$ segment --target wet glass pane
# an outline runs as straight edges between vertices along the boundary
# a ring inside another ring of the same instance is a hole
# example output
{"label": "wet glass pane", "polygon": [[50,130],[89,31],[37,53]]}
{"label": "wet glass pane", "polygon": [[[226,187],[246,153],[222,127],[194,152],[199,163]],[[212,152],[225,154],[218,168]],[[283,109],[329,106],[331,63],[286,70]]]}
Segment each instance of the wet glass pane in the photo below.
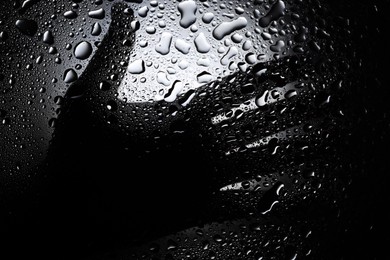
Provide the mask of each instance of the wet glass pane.
{"label": "wet glass pane", "polygon": [[0,231],[5,242],[0,244],[1,259],[229,259],[381,259],[387,232],[389,115],[387,68],[388,1],[264,0],[239,1],[201,0],[144,1],[140,0],[14,0],[0,2]]}

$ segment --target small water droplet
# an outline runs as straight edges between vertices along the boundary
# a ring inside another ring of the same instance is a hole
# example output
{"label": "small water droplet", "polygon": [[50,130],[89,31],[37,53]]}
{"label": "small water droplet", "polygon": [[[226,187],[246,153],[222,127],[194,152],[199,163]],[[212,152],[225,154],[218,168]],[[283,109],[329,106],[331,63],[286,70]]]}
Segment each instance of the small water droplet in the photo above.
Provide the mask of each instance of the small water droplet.
{"label": "small water droplet", "polygon": [[116,111],[118,107],[117,103],[113,100],[110,100],[108,101],[106,106],[109,111]]}
{"label": "small water droplet", "polygon": [[106,81],[103,81],[99,83],[99,89],[103,91],[106,91],[110,89],[111,85],[111,84]]}

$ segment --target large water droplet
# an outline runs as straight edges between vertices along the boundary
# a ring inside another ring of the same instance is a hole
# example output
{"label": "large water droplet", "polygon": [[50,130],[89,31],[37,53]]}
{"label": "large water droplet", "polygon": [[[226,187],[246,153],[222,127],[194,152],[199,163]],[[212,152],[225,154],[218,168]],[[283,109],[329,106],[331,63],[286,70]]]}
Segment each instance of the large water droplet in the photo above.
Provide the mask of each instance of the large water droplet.
{"label": "large water droplet", "polygon": [[159,54],[165,55],[169,53],[170,49],[171,42],[172,40],[172,34],[168,32],[163,32],[162,34],[159,42],[155,47],[156,52],[161,53]]}
{"label": "large water droplet", "polygon": [[76,81],[78,77],[76,72],[72,69],[67,69],[64,73],[64,75],[63,79],[65,83],[70,83]]}
{"label": "large water droplet", "polygon": [[91,34],[94,36],[96,36],[100,35],[101,31],[102,31],[101,28],[100,24],[98,23],[94,23],[93,27],[92,28]]}
{"label": "large water droplet", "polygon": [[91,54],[93,49],[90,43],[85,41],[83,41],[76,45],[76,46],[74,50],[74,54],[76,58],[83,60],[88,58]]}
{"label": "large water droplet", "polygon": [[141,59],[139,59],[129,64],[128,69],[129,72],[133,74],[140,74],[144,72],[145,70],[145,62]]}
{"label": "large water droplet", "polygon": [[197,79],[198,83],[208,83],[212,81],[213,80],[213,76],[208,72],[206,71],[205,71],[201,72],[201,73],[197,75]]}
{"label": "large water droplet", "polygon": [[21,20],[17,20],[15,26],[16,24],[17,29],[23,34],[29,36],[34,36],[38,29],[38,27],[37,23],[33,20],[23,19],[19,19]]}
{"label": "large water droplet", "polygon": [[177,39],[179,40],[176,40],[175,44],[175,48],[184,54],[188,54],[190,50],[191,46],[190,44],[185,41],[181,39]]}
{"label": "large water droplet", "polygon": [[205,13],[202,17],[202,20],[203,22],[208,24],[209,23],[214,19],[214,14],[210,12]]}
{"label": "large water droplet", "polygon": [[43,42],[49,44],[50,44],[54,43],[54,39],[53,35],[51,31],[46,31],[43,36]]}
{"label": "large water droplet", "polygon": [[165,94],[164,100],[167,102],[171,102],[175,101],[178,95],[182,90],[183,89],[183,85],[181,81],[177,80],[172,85],[172,86],[166,95]]}
{"label": "large water droplet", "polygon": [[230,34],[235,31],[243,28],[246,27],[247,23],[248,23],[245,17],[240,17],[235,20],[227,22],[224,22],[217,26],[213,31],[213,35],[215,39],[220,40],[224,38],[225,36]]}
{"label": "large water droplet", "polygon": [[72,10],[68,11],[67,10],[64,14],[64,17],[68,19],[74,19],[78,17],[76,16],[78,16],[76,12]]}
{"label": "large water droplet", "polygon": [[238,48],[234,46],[233,46],[231,47],[230,47],[227,53],[222,57],[221,61],[220,61],[222,65],[226,66],[229,62],[229,60],[238,54]]}
{"label": "large water droplet", "polygon": [[208,42],[204,33],[200,33],[195,39],[195,45],[198,52],[202,53],[206,53],[210,51],[211,47],[211,46]]}
{"label": "large water droplet", "polygon": [[97,19],[103,19],[105,16],[105,10],[102,8],[99,9],[91,11],[88,13],[89,17]]}
{"label": "large water droplet", "polygon": [[249,40],[248,40],[244,42],[242,48],[244,51],[245,51],[249,50],[252,46],[252,42]]}
{"label": "large water droplet", "polygon": [[189,62],[187,60],[183,60],[181,61],[180,61],[178,65],[180,69],[184,70],[188,68],[189,66]]}
{"label": "large water droplet", "polygon": [[271,51],[276,52],[281,52],[282,50],[285,46],[285,45],[284,41],[280,40],[278,41],[273,45],[270,47]]}
{"label": "large water droplet", "polygon": [[145,29],[147,33],[152,34],[154,34],[156,32],[156,28],[153,26],[147,26],[149,27],[145,27],[147,28]]}
{"label": "large water droplet", "polygon": [[142,7],[138,10],[138,15],[141,17],[146,17],[149,10],[150,9],[146,6]]}
{"label": "large water droplet", "polygon": [[259,24],[261,27],[265,27],[269,25],[272,21],[274,21],[278,19],[282,16],[284,16],[285,5],[284,2],[279,0],[275,3],[267,14],[267,15],[263,17],[259,20]]}
{"label": "large water droplet", "polygon": [[169,86],[171,83],[168,78],[166,73],[162,71],[159,71],[157,75],[157,82],[166,86]]}
{"label": "large water droplet", "polygon": [[178,4],[178,9],[181,15],[180,25],[185,28],[187,28],[193,24],[196,20],[196,14],[197,8],[196,3],[192,0],[186,0],[188,1],[184,1]]}
{"label": "large water droplet", "polygon": [[0,34],[0,41],[4,41],[8,39],[8,36],[7,32],[3,31],[1,31]]}
{"label": "large water droplet", "polygon": [[265,193],[261,199],[258,206],[258,210],[262,213],[260,214],[265,214],[269,212],[273,207],[273,206],[279,202],[279,197],[280,191],[284,186],[284,184],[280,182],[277,182],[272,188],[266,192]]}

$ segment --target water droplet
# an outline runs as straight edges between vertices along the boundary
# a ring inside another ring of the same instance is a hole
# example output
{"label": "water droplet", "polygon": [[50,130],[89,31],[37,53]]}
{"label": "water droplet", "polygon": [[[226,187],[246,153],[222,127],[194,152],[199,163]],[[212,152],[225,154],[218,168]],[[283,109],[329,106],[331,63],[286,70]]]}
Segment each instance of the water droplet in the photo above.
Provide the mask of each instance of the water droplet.
{"label": "water droplet", "polygon": [[93,36],[97,36],[100,35],[101,31],[102,31],[101,28],[100,24],[96,22],[96,23],[93,24],[91,33]]}
{"label": "water droplet", "polygon": [[150,9],[146,6],[141,7],[138,11],[138,15],[141,17],[146,17],[149,10]]}
{"label": "water droplet", "polygon": [[266,32],[262,32],[261,35],[264,40],[270,40],[272,38],[271,34],[270,34]]}
{"label": "water droplet", "polygon": [[52,118],[48,121],[49,127],[53,128],[57,125],[56,124],[57,119],[56,118]]}
{"label": "water droplet", "polygon": [[286,99],[289,99],[293,97],[298,95],[297,91],[295,90],[290,90],[286,92],[284,96],[285,96]]}
{"label": "water droplet", "polygon": [[68,11],[67,10],[64,14],[64,17],[68,19],[74,19],[78,17],[76,16],[78,16],[76,12],[72,10]]}
{"label": "water droplet", "polygon": [[145,27],[147,28],[145,29],[147,33],[152,34],[154,34],[156,32],[156,28],[153,26],[147,26],[149,27]]}
{"label": "water droplet", "polygon": [[118,107],[117,103],[113,100],[110,100],[108,101],[106,106],[109,111],[116,111]]}
{"label": "water droplet", "polygon": [[64,72],[64,76],[63,79],[65,83],[70,83],[76,81],[78,78],[77,73],[72,69],[68,69]]}
{"label": "water droplet", "polygon": [[272,188],[265,192],[259,203],[258,208],[261,213],[261,214],[265,214],[272,210],[273,206],[277,203],[279,203],[279,197],[280,191],[284,186],[284,184],[280,182],[277,182]]}
{"label": "water droplet", "polygon": [[208,42],[206,36],[205,37],[204,33],[200,33],[195,39],[195,45],[198,52],[202,53],[206,53],[210,51],[211,47],[211,46]]}
{"label": "water droplet", "polygon": [[146,40],[142,40],[139,42],[139,46],[143,48],[147,47],[148,43]]}
{"label": "water droplet", "polygon": [[192,0],[186,0],[188,1],[184,1],[178,4],[178,9],[181,15],[180,25],[184,28],[187,28],[193,24],[196,20],[196,14],[197,8],[196,3]]}
{"label": "water droplet", "polygon": [[275,44],[270,47],[271,51],[276,52],[281,52],[282,50],[285,46],[285,44],[283,40],[278,40]]}
{"label": "water droplet", "polygon": [[15,24],[17,29],[23,34],[29,36],[34,36],[38,29],[38,27],[37,23],[33,20],[23,19],[19,19],[21,20],[17,20]]}
{"label": "water droplet", "polygon": [[176,242],[170,239],[167,241],[167,250],[172,251],[170,250],[175,250],[177,247],[178,246]]}
{"label": "water droplet", "polygon": [[197,64],[198,66],[202,66],[206,67],[210,66],[211,62],[208,58],[200,58],[199,60],[198,58]]}
{"label": "water droplet", "polygon": [[252,42],[249,40],[248,40],[244,42],[242,48],[244,51],[248,51],[252,46]]}
{"label": "water droplet", "polygon": [[198,83],[208,83],[212,81],[213,80],[213,76],[208,72],[206,71],[204,71],[202,72],[197,75],[197,79]]}
{"label": "water droplet", "polygon": [[180,69],[184,70],[188,68],[189,64],[190,63],[186,60],[181,60],[178,65]]}
{"label": "water droplet", "polygon": [[234,46],[233,46],[229,48],[228,52],[224,55],[220,61],[221,64],[225,66],[229,63],[229,60],[238,54],[238,48]]}
{"label": "water droplet", "polygon": [[97,19],[103,19],[105,16],[105,10],[102,8],[95,10],[89,12],[88,15],[89,17]]}
{"label": "water droplet", "polygon": [[236,7],[235,10],[236,13],[239,14],[243,14],[244,13],[244,9],[241,7]]}
{"label": "water droplet", "polygon": [[213,35],[215,39],[219,40],[223,39],[226,35],[228,35],[237,30],[239,30],[246,27],[247,23],[248,23],[245,17],[240,17],[235,20],[227,22],[224,22],[217,26],[213,31]]}
{"label": "water droplet", "polygon": [[106,91],[110,89],[111,85],[111,84],[106,81],[102,81],[99,85],[99,89],[103,91]]}
{"label": "water droplet", "polygon": [[183,85],[181,81],[177,80],[172,84],[172,86],[169,90],[167,94],[165,95],[164,100],[167,102],[171,102],[175,101],[177,97],[182,90],[184,86]]}
{"label": "water droplet", "polygon": [[166,73],[162,71],[159,71],[157,75],[157,82],[160,84],[164,84],[162,85],[169,86],[171,84],[170,80],[168,78]]}
{"label": "water droplet", "polygon": [[233,39],[231,40],[235,43],[239,43],[243,40],[243,36],[237,33],[234,33],[231,38]]}
{"label": "water droplet", "polygon": [[8,39],[8,35],[7,32],[3,31],[1,31],[0,34],[0,41],[6,41]]}
{"label": "water droplet", "polygon": [[190,44],[185,41],[181,39],[177,39],[179,40],[176,40],[175,44],[175,48],[184,54],[188,54],[190,50],[191,46]]}
{"label": "water droplet", "polygon": [[245,61],[249,64],[253,64],[255,63],[257,59],[255,54],[253,53],[248,53],[245,57]]}
{"label": "water droplet", "polygon": [[268,104],[269,92],[268,90],[265,90],[264,93],[256,98],[255,103],[259,108],[266,106]]}
{"label": "water droplet", "polygon": [[263,17],[259,20],[259,24],[261,27],[265,27],[269,25],[272,21],[274,21],[278,19],[282,16],[284,16],[285,6],[284,2],[279,0],[273,5],[267,15]]}
{"label": "water droplet", "polygon": [[43,56],[41,55],[37,57],[36,62],[38,64],[42,63],[43,60]]}
{"label": "water droplet", "polygon": [[160,53],[160,54],[164,55],[168,54],[170,50],[170,46],[172,41],[172,34],[168,32],[163,32],[162,34],[159,42],[155,47],[156,52]]}
{"label": "water droplet", "polygon": [[57,51],[56,47],[50,47],[48,52],[50,53],[48,54],[56,54],[57,52]]}
{"label": "water droplet", "polygon": [[91,54],[93,49],[90,43],[85,41],[83,41],[76,45],[76,46],[74,50],[74,54],[77,59],[79,59],[83,60],[88,58]]}
{"label": "water droplet", "polygon": [[144,72],[145,70],[145,64],[144,60],[140,59],[139,59],[129,64],[128,69],[129,72],[133,74],[140,74]]}
{"label": "water droplet", "polygon": [[53,35],[51,31],[46,31],[43,35],[43,42],[48,44],[52,44],[54,43],[54,39]]}
{"label": "water droplet", "polygon": [[214,14],[210,12],[205,13],[202,17],[202,21],[207,24],[211,22],[214,18]]}
{"label": "water droplet", "polygon": [[160,28],[165,28],[166,26],[166,22],[162,20],[161,19],[158,23],[158,24]]}

